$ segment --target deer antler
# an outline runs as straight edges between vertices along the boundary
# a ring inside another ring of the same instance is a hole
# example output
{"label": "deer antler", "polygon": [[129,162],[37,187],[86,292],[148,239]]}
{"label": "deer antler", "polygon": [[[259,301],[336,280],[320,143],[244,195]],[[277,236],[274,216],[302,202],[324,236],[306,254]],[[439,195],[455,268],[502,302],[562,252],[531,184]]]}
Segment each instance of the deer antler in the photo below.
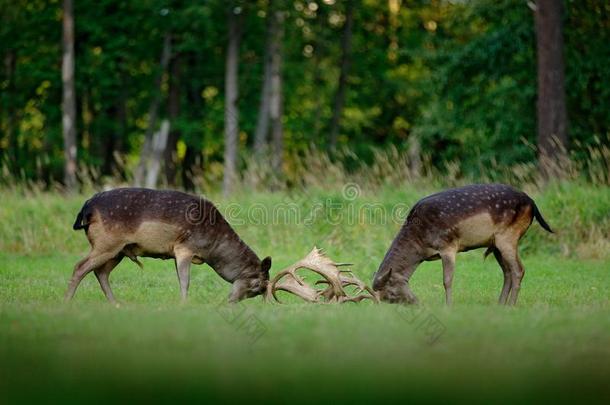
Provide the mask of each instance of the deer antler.
{"label": "deer antler", "polygon": [[[371,299],[376,302],[378,302],[378,297],[376,292],[369,287],[363,282],[352,274],[350,270],[340,270],[339,278],[343,288],[353,286],[357,287],[354,292],[357,296],[351,297],[346,296],[340,298],[340,302],[358,302],[364,299]],[[330,288],[328,288],[322,292],[322,296],[326,297],[331,294]],[[326,280],[320,280],[315,283],[317,284],[328,284]],[[345,273],[349,273],[349,275],[343,274]]]}
{"label": "deer antler", "polygon": [[[371,299],[375,302],[379,301],[376,293],[357,278],[349,270],[339,270],[339,266],[350,265],[345,263],[335,263],[322,253],[321,249],[314,247],[307,256],[291,266],[281,271],[269,282],[266,295],[268,300],[272,297],[279,302],[276,293],[279,290],[290,292],[309,302],[358,302],[364,299]],[[308,269],[320,275],[324,278],[315,283],[328,285],[324,290],[317,290],[304,282],[302,278],[295,272],[300,269]],[[349,286],[356,286],[356,296],[349,296],[344,289]]]}

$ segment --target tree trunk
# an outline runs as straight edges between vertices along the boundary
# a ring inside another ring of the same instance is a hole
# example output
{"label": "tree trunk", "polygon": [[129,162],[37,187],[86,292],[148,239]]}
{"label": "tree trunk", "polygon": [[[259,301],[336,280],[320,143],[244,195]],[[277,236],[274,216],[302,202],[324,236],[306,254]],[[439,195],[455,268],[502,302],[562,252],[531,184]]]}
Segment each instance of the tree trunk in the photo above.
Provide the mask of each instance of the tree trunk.
{"label": "tree trunk", "polygon": [[[185,139],[186,149],[180,167],[180,175],[182,188],[188,191],[194,191],[196,188],[196,176],[204,171],[201,156],[201,148],[198,142],[191,138]],[[190,120],[198,120],[205,106],[202,100],[201,93],[202,89],[199,84],[193,81],[184,81],[188,103],[191,108],[185,110],[185,113],[190,113]],[[200,55],[191,53],[186,61],[188,64],[187,71],[194,69],[202,63]]]}
{"label": "tree trunk", "polygon": [[274,1],[270,0],[268,5],[266,43],[265,47],[264,64],[263,83],[261,91],[261,95],[254,142],[254,150],[256,154],[260,156],[267,147],[267,139],[269,130],[270,108],[271,85],[272,67],[272,54],[277,33],[277,26],[274,11]]}
{"label": "tree trunk", "polygon": [[[101,169],[101,175],[110,175],[113,173],[115,166],[114,152],[118,141],[121,136],[118,132],[118,121],[114,120],[117,114],[118,106],[115,102],[113,102],[106,106],[106,110],[102,117],[103,123],[101,126],[101,133],[103,137],[100,141],[99,148],[102,152],[103,163]],[[83,126],[80,133],[85,134],[85,126]]]}
{"label": "tree trunk", "polygon": [[567,118],[564,81],[563,41],[562,28],[562,2],[558,0],[537,0],[536,5],[535,19],[537,40],[538,81],[537,119],[539,163],[541,171],[545,177],[552,177],[560,175],[561,162],[566,155],[568,139],[567,130]]}
{"label": "tree trunk", "polygon": [[171,62],[168,104],[168,109],[171,126],[171,130],[168,137],[167,146],[164,153],[165,169],[165,176],[168,185],[173,187],[176,183],[177,149],[177,143],[180,137],[180,131],[176,122],[180,114],[180,75],[181,71],[179,55],[176,55]]}
{"label": "tree trunk", "polygon": [[152,151],[153,136],[155,129],[161,97],[161,87],[163,74],[167,69],[171,55],[171,33],[166,33],[163,44],[162,54],[160,62],[160,70],[155,79],[152,98],[148,113],[148,124],[143,145],[141,150],[139,163],[134,176],[134,183],[138,188],[143,185],[146,175],[146,169],[148,165]]}
{"label": "tree trunk", "polygon": [[189,191],[193,191],[195,189],[194,178],[194,174],[192,168],[195,163],[196,159],[196,152],[192,146],[187,145],[184,158],[182,164],[182,172],[181,170],[182,178],[182,186],[185,190]]}
{"label": "tree trunk", "polygon": [[284,16],[283,12],[279,10],[275,10],[273,14],[273,21],[275,34],[271,50],[271,84],[269,100],[269,115],[271,126],[271,139],[273,143],[273,154],[271,162],[274,171],[276,175],[281,176],[282,172],[282,156],[284,153],[284,132],[282,126],[283,103],[282,90],[282,41],[284,34]]}
{"label": "tree trunk", "polygon": [[233,190],[237,176],[237,162],[239,123],[239,112],[237,104],[238,96],[238,79],[239,49],[241,38],[241,31],[239,15],[239,9],[236,7],[231,7],[228,13],[228,44],[226,58],[225,85],[225,139],[224,162],[223,192],[225,196],[231,193]]}
{"label": "tree trunk", "polygon": [[126,86],[127,81],[124,72],[121,75],[121,81],[122,87],[119,94],[118,107],[117,105],[115,120],[117,121],[118,135],[113,154],[114,169],[115,173],[113,173],[122,179],[126,178],[125,177],[124,157],[126,150],[127,128],[127,95]]}
{"label": "tree trunk", "polygon": [[6,91],[6,111],[7,115],[6,132],[6,136],[8,140],[7,157],[11,171],[18,172],[19,152],[16,124],[17,120],[16,113],[16,105],[15,80],[14,75],[16,68],[17,55],[14,49],[8,49],[4,60],[6,72],[6,79],[8,83]]}
{"label": "tree trunk", "polygon": [[317,143],[320,137],[319,136],[323,123],[322,117],[323,111],[323,107],[327,101],[323,95],[324,81],[323,74],[323,70],[321,67],[322,58],[321,41],[319,41],[314,45],[313,64],[313,80],[314,94],[316,94],[315,101],[313,125],[313,142]]}
{"label": "tree trunk", "polygon": [[63,36],[62,45],[63,49],[62,68],[62,81],[63,89],[62,112],[62,124],[64,147],[64,184],[68,190],[72,190],[76,189],[77,155],[76,132],[76,108],[74,74],[74,29],[73,6],[72,0],[63,0]]}
{"label": "tree trunk", "polygon": [[154,134],[152,142],[151,155],[150,163],[147,168],[145,187],[149,188],[156,188],[161,167],[161,161],[164,153],[167,147],[167,142],[170,125],[169,120],[164,119],[161,124],[159,131]]}
{"label": "tree trunk", "polygon": [[421,155],[421,148],[418,136],[411,133],[408,139],[408,151],[407,151],[409,162],[409,170],[411,178],[419,178],[421,175],[422,166]]}
{"label": "tree trunk", "polygon": [[353,0],[346,0],[346,17],[341,44],[342,53],[339,79],[337,91],[335,95],[334,106],[330,132],[330,146],[333,150],[336,146],[340,128],[340,122],[345,102],[347,83],[347,77],[350,63],[351,45],[353,25]]}
{"label": "tree trunk", "polygon": [[[110,123],[110,128],[111,132],[109,136],[112,140],[106,153],[105,162],[109,174],[118,178],[124,179],[124,167],[123,156],[125,152],[125,142],[127,135],[127,89],[128,81],[125,70],[119,67],[119,73],[117,79],[119,88],[114,93],[115,97],[114,101],[108,109],[106,118]],[[117,61],[117,66],[124,66],[124,60],[120,57]]]}

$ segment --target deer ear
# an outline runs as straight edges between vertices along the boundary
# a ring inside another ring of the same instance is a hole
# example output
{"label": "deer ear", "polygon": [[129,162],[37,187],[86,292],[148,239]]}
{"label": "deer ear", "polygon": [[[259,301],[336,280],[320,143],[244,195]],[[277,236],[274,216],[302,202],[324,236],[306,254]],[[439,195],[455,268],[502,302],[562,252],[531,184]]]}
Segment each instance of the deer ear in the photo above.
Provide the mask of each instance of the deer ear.
{"label": "deer ear", "polygon": [[261,263],[261,268],[262,272],[268,273],[271,267],[272,261],[271,257],[268,256],[263,259]]}
{"label": "deer ear", "polygon": [[385,285],[385,284],[389,279],[392,273],[393,269],[391,267],[386,273],[378,276],[376,275],[373,281],[373,289],[377,289]]}

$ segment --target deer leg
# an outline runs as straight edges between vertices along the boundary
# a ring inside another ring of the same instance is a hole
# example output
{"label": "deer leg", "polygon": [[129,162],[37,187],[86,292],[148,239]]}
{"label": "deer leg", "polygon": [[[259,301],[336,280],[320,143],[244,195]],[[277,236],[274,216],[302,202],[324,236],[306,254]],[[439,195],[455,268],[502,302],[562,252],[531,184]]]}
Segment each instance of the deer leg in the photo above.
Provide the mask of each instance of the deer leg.
{"label": "deer leg", "polygon": [[118,251],[110,251],[100,252],[94,250],[84,259],[77,263],[74,269],[72,277],[65,295],[65,301],[70,301],[73,297],[77,288],[84,277],[90,272],[96,269],[117,255]]}
{"label": "deer leg", "polygon": [[509,301],[509,305],[515,305],[517,301],[518,296],[520,289],[521,282],[523,278],[524,274],[524,268],[522,264],[518,255],[517,251],[515,249],[515,253],[510,265],[511,267],[511,283],[512,283]]}
{"label": "deer leg", "polygon": [[94,272],[103,291],[108,301],[115,305],[116,302],[114,296],[109,283],[109,275],[112,270],[120,263],[124,256],[123,254],[119,254],[119,255],[111,259],[101,266],[94,270]]}
{"label": "deer leg", "polygon": [[443,268],[443,282],[445,290],[446,300],[446,305],[452,305],[452,284],[453,276],[455,265],[455,261],[456,251],[451,251],[449,252],[441,253],[442,264]]}
{"label": "deer leg", "polygon": [[89,271],[83,271],[87,266],[91,258],[92,254],[91,252],[88,256],[81,260],[75,265],[74,269],[73,274],[69,283],[68,289],[65,294],[64,300],[68,301],[72,299],[75,293],[76,289],[80,283],[80,282]]}
{"label": "deer leg", "polygon": [[511,273],[510,268],[503,258],[501,252],[496,248],[494,248],[493,253],[495,257],[503,272],[504,279],[503,284],[502,290],[499,299],[499,304],[504,305],[506,304],[507,300],[511,287]]}
{"label": "deer leg", "polygon": [[190,269],[192,258],[192,254],[185,252],[176,252],[175,263],[180,286],[181,298],[182,302],[185,302],[187,299],[188,291],[190,280]]}

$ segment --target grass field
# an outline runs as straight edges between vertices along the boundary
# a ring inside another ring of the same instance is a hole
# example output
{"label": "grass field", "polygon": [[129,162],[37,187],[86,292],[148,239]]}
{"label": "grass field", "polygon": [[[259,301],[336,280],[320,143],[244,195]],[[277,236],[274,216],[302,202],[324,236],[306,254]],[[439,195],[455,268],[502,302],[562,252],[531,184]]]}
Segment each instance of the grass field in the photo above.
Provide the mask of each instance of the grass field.
{"label": "grass field", "polygon": [[[521,246],[526,273],[517,307],[509,308],[496,305],[502,282],[501,270],[492,258],[483,261],[483,250],[459,255],[454,284],[454,307],[445,308],[440,262],[422,264],[410,282],[422,304],[416,307],[381,304],[311,305],[288,298],[286,304],[267,304],[258,297],[233,306],[224,303],[230,288],[207,265],[193,267],[189,303],[180,305],[177,279],[171,262],[144,258],[144,270],[124,260],[110,277],[120,308],[107,304],[94,276],[86,277],[72,303],[64,305],[62,297],[74,263],[88,251],[84,233],[70,230],[74,218],[86,196],[63,197],[47,193],[3,192],[0,213],[0,403],[33,400],[106,402],[110,400],[157,400],[197,399],[311,402],[353,402],[379,400],[435,402],[503,402],[548,400],[610,402],[610,258],[609,254],[610,190],[583,185],[569,184],[532,193],[541,210],[558,234],[550,236],[534,223]],[[334,260],[354,262],[354,271],[368,283],[398,229],[403,210],[435,187],[419,189],[339,190],[291,194],[252,194],[234,197],[229,201],[212,196],[239,232],[260,256],[273,256],[272,274],[306,254],[314,245],[323,246]],[[383,206],[372,213],[372,203]]]}

